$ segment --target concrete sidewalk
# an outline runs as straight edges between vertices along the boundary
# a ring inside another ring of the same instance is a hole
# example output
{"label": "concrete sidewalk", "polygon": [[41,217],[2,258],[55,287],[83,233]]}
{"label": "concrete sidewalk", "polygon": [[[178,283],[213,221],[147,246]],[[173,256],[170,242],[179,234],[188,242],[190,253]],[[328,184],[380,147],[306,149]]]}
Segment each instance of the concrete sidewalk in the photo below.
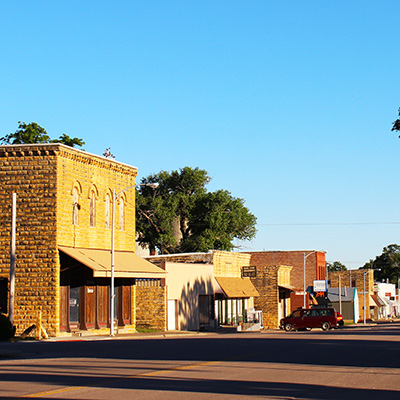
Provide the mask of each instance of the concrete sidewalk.
{"label": "concrete sidewalk", "polygon": [[113,340],[140,339],[163,338],[182,337],[202,336],[210,334],[217,334],[214,332],[208,332],[186,331],[169,331],[165,332],[148,332],[126,333],[121,333],[114,336],[110,336],[109,334],[95,334],[97,335],[86,334],[81,336],[77,335],[69,336],[63,336],[53,337],[46,339],[41,340],[42,342],[83,341],[90,341]]}

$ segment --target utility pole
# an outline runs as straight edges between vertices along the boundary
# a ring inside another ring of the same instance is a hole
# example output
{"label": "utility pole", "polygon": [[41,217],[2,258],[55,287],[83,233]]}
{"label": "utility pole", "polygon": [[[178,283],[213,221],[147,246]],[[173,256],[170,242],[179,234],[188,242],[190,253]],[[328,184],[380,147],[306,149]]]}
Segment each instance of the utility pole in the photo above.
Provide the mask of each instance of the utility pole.
{"label": "utility pole", "polygon": [[342,313],[342,298],[341,300],[342,295],[341,282],[341,276],[339,272],[339,311],[341,315]]}
{"label": "utility pole", "polygon": [[14,308],[15,286],[15,261],[16,239],[16,193],[13,193],[12,196],[11,229],[11,238],[10,261],[10,278],[9,301],[9,319],[12,325],[14,325]]}

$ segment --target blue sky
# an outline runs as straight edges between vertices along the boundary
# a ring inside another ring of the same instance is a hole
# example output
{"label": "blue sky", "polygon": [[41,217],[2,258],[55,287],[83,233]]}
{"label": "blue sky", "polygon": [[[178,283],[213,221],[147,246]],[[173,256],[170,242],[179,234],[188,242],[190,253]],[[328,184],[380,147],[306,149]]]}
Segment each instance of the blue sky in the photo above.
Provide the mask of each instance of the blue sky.
{"label": "blue sky", "polygon": [[245,199],[247,207],[258,217],[258,234],[256,240],[242,244],[245,250],[325,250],[329,261],[340,261],[352,268],[357,268],[380,253],[385,245],[400,242],[400,139],[390,131],[400,105],[399,1],[393,1],[220,1],[76,1],[60,2],[38,1],[2,2],[0,6],[0,90],[1,136],[15,131],[19,121],[40,123],[53,138],[65,133],[86,140],[85,150],[101,155],[108,146],[118,161],[138,166],[139,177],[189,166],[206,169],[213,178],[208,190],[227,189],[235,196]]}

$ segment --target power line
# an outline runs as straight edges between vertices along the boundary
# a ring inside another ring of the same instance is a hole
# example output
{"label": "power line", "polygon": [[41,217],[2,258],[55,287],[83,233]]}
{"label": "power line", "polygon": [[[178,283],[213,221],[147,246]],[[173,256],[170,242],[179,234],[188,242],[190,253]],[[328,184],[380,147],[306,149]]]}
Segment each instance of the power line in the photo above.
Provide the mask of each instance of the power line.
{"label": "power line", "polygon": [[255,225],[260,226],[324,226],[357,225],[399,225],[400,223],[400,222],[340,222],[336,223],[332,222],[332,223],[327,222],[325,223],[260,223]]}

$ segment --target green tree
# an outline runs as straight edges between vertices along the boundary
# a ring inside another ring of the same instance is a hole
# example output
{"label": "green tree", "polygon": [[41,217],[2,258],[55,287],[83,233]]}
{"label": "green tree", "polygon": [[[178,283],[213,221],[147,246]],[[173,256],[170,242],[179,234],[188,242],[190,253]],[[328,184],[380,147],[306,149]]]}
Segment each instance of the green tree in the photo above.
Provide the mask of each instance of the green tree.
{"label": "green tree", "polygon": [[210,180],[207,171],[196,168],[185,167],[177,171],[168,172],[164,171],[146,178],[142,180],[142,184],[155,183],[160,184],[156,190],[143,186],[138,190],[136,207],[137,215],[137,229],[138,241],[143,247],[148,246],[152,252],[156,249],[162,254],[182,252],[207,251],[211,249],[230,250],[234,248],[233,239],[250,240],[256,235],[256,219],[244,205],[244,200],[233,197],[228,191],[220,190],[213,192],[207,192],[206,187]]}
{"label": "green tree", "polygon": [[391,244],[383,248],[382,254],[376,257],[375,260],[371,260],[360,269],[375,269],[374,276],[376,281],[380,281],[388,279],[390,283],[397,284],[400,277],[400,246],[396,244]]}
{"label": "green tree", "polygon": [[19,121],[18,123],[19,125],[17,130],[13,133],[3,136],[5,137],[0,138],[0,142],[3,144],[25,144],[48,143],[61,143],[73,147],[78,146],[82,146],[86,143],[82,139],[76,138],[71,138],[67,135],[63,134],[57,139],[50,139],[50,137],[45,129],[36,123],[34,122],[27,124],[24,122]]}
{"label": "green tree", "polygon": [[347,270],[347,267],[343,264],[338,261],[335,261],[332,263],[327,262],[326,265],[328,269],[329,272],[336,271],[343,271]]}
{"label": "green tree", "polygon": [[399,118],[398,118],[393,122],[393,126],[391,130],[391,131],[395,131],[400,132],[400,107],[398,110],[398,114]]}
{"label": "green tree", "polygon": [[77,146],[82,147],[85,143],[82,139],[78,138],[72,138],[69,136],[65,134],[63,134],[58,138],[60,139],[54,139],[49,142],[54,143],[61,143],[71,147],[73,147]]}

